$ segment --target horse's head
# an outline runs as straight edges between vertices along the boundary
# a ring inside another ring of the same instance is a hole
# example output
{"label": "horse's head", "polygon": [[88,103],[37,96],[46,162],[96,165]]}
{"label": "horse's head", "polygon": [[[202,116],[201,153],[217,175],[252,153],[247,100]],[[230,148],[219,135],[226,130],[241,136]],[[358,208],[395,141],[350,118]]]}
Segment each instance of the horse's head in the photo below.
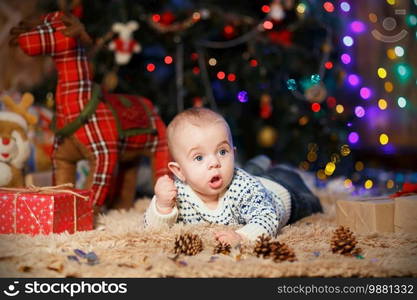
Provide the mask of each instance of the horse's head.
{"label": "horse's head", "polygon": [[19,34],[18,43],[21,48],[26,54],[31,56],[44,55],[49,55],[53,56],[65,51],[73,49],[76,47],[78,42],[76,38],[65,35],[62,31],[67,28],[62,20],[63,12],[53,12],[42,17],[40,24],[35,26],[27,31]]}

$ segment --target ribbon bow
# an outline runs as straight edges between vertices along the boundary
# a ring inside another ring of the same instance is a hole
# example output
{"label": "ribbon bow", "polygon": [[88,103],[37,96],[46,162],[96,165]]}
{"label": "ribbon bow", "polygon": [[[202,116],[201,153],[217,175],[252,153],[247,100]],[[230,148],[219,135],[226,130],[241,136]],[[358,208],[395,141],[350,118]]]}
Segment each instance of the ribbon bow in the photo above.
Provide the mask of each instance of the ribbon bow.
{"label": "ribbon bow", "polygon": [[1,187],[0,189],[15,192],[21,193],[24,192],[31,192],[35,193],[42,192],[48,193],[55,192],[63,192],[72,194],[83,199],[88,199],[88,196],[84,196],[74,191],[70,190],[69,189],[69,188],[73,188],[73,184],[71,183],[67,183],[63,184],[54,186],[48,186],[40,187],[33,185],[32,184],[27,186],[27,188],[11,188]]}

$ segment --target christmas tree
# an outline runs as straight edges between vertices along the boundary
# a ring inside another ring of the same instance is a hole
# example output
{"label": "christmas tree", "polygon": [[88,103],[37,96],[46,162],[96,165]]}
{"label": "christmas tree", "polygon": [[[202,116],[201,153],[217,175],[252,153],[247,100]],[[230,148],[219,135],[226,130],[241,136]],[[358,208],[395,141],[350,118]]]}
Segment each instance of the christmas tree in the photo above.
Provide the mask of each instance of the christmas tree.
{"label": "christmas tree", "polygon": [[[188,0],[134,1],[130,0],[62,1],[49,1],[38,2],[43,12],[66,8],[79,17],[96,43],[90,51],[95,79],[108,91],[142,95],[152,100],[167,124],[178,111],[195,106],[204,106],[218,111],[224,115],[232,130],[240,164],[259,153],[267,154],[275,163],[287,163],[306,171],[313,171],[319,183],[342,174],[347,188],[354,184],[372,188],[367,180],[375,174],[374,168],[383,168],[387,160],[384,155],[402,156],[404,148],[411,158],[415,154],[416,144],[406,140],[411,136],[403,133],[400,140],[393,136],[399,132],[388,133],[391,123],[380,123],[375,127],[370,126],[382,115],[390,99],[406,110],[389,113],[390,121],[408,116],[403,128],[411,123],[412,102],[415,95],[411,88],[416,82],[411,55],[415,42],[414,34],[416,2],[388,0],[379,6],[366,0],[360,5],[352,1],[271,0],[247,1],[192,1]],[[408,36],[397,42],[409,44],[386,44],[387,49],[377,45],[372,29],[393,30],[393,22],[384,18],[404,6],[404,21],[396,21],[409,31]],[[417,180],[409,167],[400,179],[395,171],[376,178],[390,189],[398,187],[401,182]],[[55,87],[55,74],[49,74],[48,79],[30,88],[41,103]],[[410,161],[402,159],[388,167],[410,165]],[[374,57],[373,51],[384,57],[384,66]],[[16,85],[5,88],[14,89]]]}
{"label": "christmas tree", "polygon": [[141,27],[133,33],[133,38],[141,44],[141,53],[133,53],[129,62],[120,66],[114,58],[114,54],[103,46],[94,58],[95,74],[97,81],[110,83],[115,92],[125,92],[145,95],[156,102],[164,119],[168,121],[179,111],[192,106],[205,106],[220,111],[230,124],[242,161],[260,153],[265,153],[277,162],[287,162],[297,165],[304,161],[309,152],[318,153],[317,163],[330,159],[332,153],[339,152],[346,139],[344,134],[347,117],[337,118],[328,116],[328,104],[324,101],[333,95],[341,84],[342,69],[334,67],[332,62],[340,53],[337,43],[337,29],[341,26],[337,16],[325,15],[321,4],[293,1],[254,1],[243,3],[236,1],[178,1],[143,1],[113,1],[104,9],[104,1],[85,2],[83,20],[89,32],[98,39],[108,37],[114,23],[137,20]]}

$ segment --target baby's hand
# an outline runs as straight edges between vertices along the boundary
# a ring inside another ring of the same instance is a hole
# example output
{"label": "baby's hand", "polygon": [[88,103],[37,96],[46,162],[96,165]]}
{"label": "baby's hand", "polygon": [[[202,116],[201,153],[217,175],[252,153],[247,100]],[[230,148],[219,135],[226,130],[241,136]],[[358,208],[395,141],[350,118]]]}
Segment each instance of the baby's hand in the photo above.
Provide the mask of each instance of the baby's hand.
{"label": "baby's hand", "polygon": [[233,246],[237,245],[241,240],[242,242],[242,237],[237,233],[233,230],[228,230],[226,231],[220,231],[215,233],[215,239],[221,242],[222,243],[226,243],[232,246]]}
{"label": "baby's hand", "polygon": [[161,213],[166,214],[170,213],[176,204],[176,200],[177,190],[173,180],[167,175],[166,175],[157,179],[154,190],[156,198],[156,204],[157,210]]}

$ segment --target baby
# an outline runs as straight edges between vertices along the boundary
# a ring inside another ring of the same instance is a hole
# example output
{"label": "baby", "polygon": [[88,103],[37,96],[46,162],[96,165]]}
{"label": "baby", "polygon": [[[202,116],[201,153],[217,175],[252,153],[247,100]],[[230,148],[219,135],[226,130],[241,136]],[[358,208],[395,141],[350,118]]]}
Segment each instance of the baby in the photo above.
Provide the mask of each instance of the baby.
{"label": "baby", "polygon": [[167,165],[176,178],[172,180],[169,176],[160,177],[155,184],[155,194],[145,214],[145,226],[157,227],[163,224],[171,225],[175,223],[193,224],[202,223],[232,225],[245,225],[237,230],[223,230],[215,233],[215,238],[221,242],[235,245],[243,239],[254,240],[263,233],[275,237],[281,227],[313,213],[322,211],[319,201],[308,189],[298,175],[292,171],[281,167],[263,168],[251,162],[248,166],[257,176],[252,175],[240,168],[235,167],[235,151],[229,126],[222,116],[206,108],[191,108],[179,114],[172,120],[167,129],[168,145],[174,161]]}

